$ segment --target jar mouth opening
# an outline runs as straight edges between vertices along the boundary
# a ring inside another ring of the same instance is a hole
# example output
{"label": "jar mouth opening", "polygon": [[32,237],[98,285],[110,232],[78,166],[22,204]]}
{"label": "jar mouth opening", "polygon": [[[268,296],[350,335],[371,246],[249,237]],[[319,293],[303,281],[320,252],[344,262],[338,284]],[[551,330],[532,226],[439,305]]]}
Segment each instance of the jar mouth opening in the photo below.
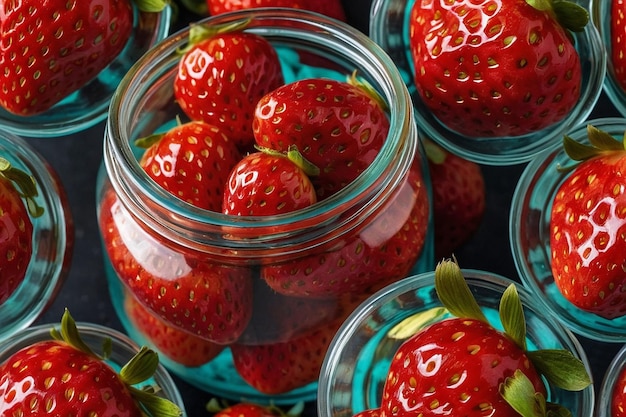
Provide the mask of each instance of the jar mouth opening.
{"label": "jar mouth opening", "polygon": [[[189,32],[188,28],[171,35],[142,57],[124,77],[112,99],[106,128],[105,153],[105,165],[116,191],[133,201],[133,206],[141,210],[143,215],[154,215],[145,203],[146,199],[165,205],[170,216],[200,225],[209,224],[240,230],[256,230],[292,225],[310,222],[314,219],[318,223],[329,220],[351,207],[356,210],[356,202],[375,201],[383,188],[391,186],[384,181],[390,176],[401,176],[396,171],[405,164],[394,162],[400,159],[409,160],[414,157],[416,144],[410,142],[410,136],[416,136],[410,96],[394,64],[384,51],[364,34],[346,24],[309,11],[283,8],[260,8],[253,11],[245,10],[207,18],[199,22],[219,24],[242,20],[251,21],[245,31],[262,35],[276,46],[291,46],[328,57],[341,64],[348,74],[355,68],[359,70],[358,74],[372,84],[389,106],[390,133],[373,163],[354,181],[337,193],[307,208],[277,216],[232,216],[200,209],[174,197],[151,180],[140,166],[130,144],[134,138],[129,135],[141,122],[141,112],[136,109],[147,104],[156,85],[167,83],[166,77],[174,77],[178,60],[176,50],[186,44]],[[119,173],[129,180],[124,185],[114,179]],[[358,209],[353,215],[359,215]]]}

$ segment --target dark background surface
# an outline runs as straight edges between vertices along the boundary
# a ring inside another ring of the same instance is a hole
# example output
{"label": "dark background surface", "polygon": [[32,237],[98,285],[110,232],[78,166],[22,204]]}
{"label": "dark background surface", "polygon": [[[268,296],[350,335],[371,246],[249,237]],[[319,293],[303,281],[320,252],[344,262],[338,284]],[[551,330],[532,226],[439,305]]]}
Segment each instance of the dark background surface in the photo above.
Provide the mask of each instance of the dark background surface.
{"label": "dark background surface", "polygon": [[[77,320],[97,323],[122,330],[109,299],[100,246],[95,207],[95,183],[101,161],[104,124],[102,123],[83,132],[66,137],[38,139],[26,138],[49,162],[58,173],[67,192],[75,224],[75,244],[71,268],[66,283],[54,303],[37,323],[57,322],[67,306]],[[524,165],[502,167],[483,166],[487,190],[487,203],[485,216],[481,227],[472,240],[457,252],[457,257],[464,268],[479,269],[496,273],[517,280],[517,274],[509,246],[508,223],[509,209],[513,192]],[[621,345],[617,344],[606,344],[580,338],[592,365],[595,385],[598,389],[607,366]],[[210,415],[204,408],[205,403],[214,396],[210,393],[202,392],[174,377],[184,398],[188,415],[198,417]],[[350,23],[367,34],[370,1],[344,1]],[[590,118],[620,116],[603,94]],[[316,415],[315,403],[307,404],[305,415]]]}

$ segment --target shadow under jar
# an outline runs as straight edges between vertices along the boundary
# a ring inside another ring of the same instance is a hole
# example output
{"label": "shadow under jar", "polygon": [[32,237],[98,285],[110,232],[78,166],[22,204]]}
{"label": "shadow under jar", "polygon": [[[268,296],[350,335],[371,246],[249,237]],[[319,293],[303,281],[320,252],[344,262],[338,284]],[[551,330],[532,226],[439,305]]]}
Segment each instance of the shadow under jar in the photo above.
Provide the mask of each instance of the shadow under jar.
{"label": "shadow under jar", "polygon": [[[244,31],[264,36],[277,50],[288,82],[303,78],[319,76],[344,78],[355,71],[376,89],[388,105],[389,135],[370,167],[339,192],[307,208],[278,216],[231,216],[194,207],[172,196],[150,179],[137,162],[141,152],[133,146],[134,140],[173,125],[181,112],[172,96],[172,85],[180,57],[175,51],[187,43],[188,29],[174,34],[144,56],[123,80],[112,101],[104,147],[104,166],[98,187],[98,210],[112,300],[125,328],[134,339],[155,343],[158,336],[138,329],[137,308],[147,310],[146,320],[186,340],[194,339],[195,352],[200,345],[210,359],[212,348],[221,352],[205,363],[185,364],[190,355],[163,357],[164,364],[185,380],[200,388],[227,398],[280,404],[316,399],[317,374],[327,346],[342,321],[359,302],[381,287],[415,272],[433,269],[430,193],[427,166],[417,134],[410,97],[392,62],[376,44],[348,25],[305,11],[282,9],[256,9],[208,18],[199,23],[217,24],[250,20]],[[269,270],[302,274],[302,280],[335,279],[338,285],[333,293],[316,294],[270,288],[265,278]],[[270,357],[276,352],[294,352],[293,346],[317,352],[311,361],[314,377],[299,380],[299,366],[275,362],[241,364],[242,351],[257,357]],[[268,379],[291,381],[288,388],[264,390],[242,378],[237,364],[269,373]],[[242,324],[236,331],[208,334],[216,328],[210,317],[223,313],[225,304],[238,314]],[[211,293],[207,281],[232,288],[226,299]],[[167,306],[169,316],[154,300],[177,300]],[[187,326],[194,315],[198,320],[195,327]],[[306,56],[306,66],[297,60]],[[155,297],[144,296],[150,290]],[[305,264],[313,267],[299,270]]]}

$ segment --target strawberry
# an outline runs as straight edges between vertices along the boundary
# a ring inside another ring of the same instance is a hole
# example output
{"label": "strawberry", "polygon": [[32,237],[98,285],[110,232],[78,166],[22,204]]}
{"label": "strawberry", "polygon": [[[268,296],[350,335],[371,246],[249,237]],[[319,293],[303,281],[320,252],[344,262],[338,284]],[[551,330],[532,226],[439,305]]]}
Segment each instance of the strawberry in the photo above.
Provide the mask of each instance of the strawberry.
{"label": "strawberry", "polygon": [[263,7],[282,7],[308,10],[322,14],[342,21],[346,21],[346,15],[341,1],[337,0],[206,0],[208,10],[211,15],[217,15],[237,10],[240,10]]}
{"label": "strawberry", "polygon": [[43,210],[34,199],[38,194],[37,185],[33,177],[13,166],[7,159],[0,157],[0,260],[0,304],[4,303],[14,292],[23,281],[31,259],[32,253],[33,225],[30,217],[36,218],[43,214]]}
{"label": "strawberry", "polygon": [[442,261],[435,270],[435,289],[442,304],[454,317],[448,317],[419,329],[401,344],[391,360],[387,378],[383,388],[379,414],[386,416],[439,416],[443,414],[458,416],[524,417],[554,415],[568,415],[560,405],[547,402],[545,380],[566,390],[582,390],[592,382],[583,363],[568,351],[557,349],[528,351],[526,345],[525,324],[523,310],[515,285],[511,284],[503,294],[500,306],[500,315],[504,331],[498,330],[491,325],[473,295],[455,261]]}
{"label": "strawberry", "polygon": [[224,349],[224,345],[219,345],[177,328],[168,324],[148,310],[131,295],[127,295],[124,300],[124,308],[127,316],[140,333],[147,338],[150,344],[161,354],[178,364],[189,367],[196,367],[207,363],[214,359]]}
{"label": "strawberry", "polygon": [[118,374],[102,357],[93,352],[81,339],[73,320],[67,311],[63,317],[60,331],[54,328],[52,340],[38,341],[15,352],[0,367],[0,416],[16,416],[21,415],[34,417],[55,415],[60,416],[97,416],[114,415],[119,417],[166,416],[182,416],[182,410],[170,401],[155,395],[149,390],[143,390],[133,386],[149,379],[157,369],[158,357],[156,353],[143,347]]}
{"label": "strawberry", "polygon": [[427,158],[433,192],[434,236],[435,253],[436,259],[441,259],[451,256],[455,250],[470,239],[480,226],[484,214],[486,193],[483,174],[479,165],[447,151],[430,140],[423,140],[424,146]]}
{"label": "strawberry", "polygon": [[99,212],[99,218],[105,250],[114,271],[130,292],[151,311],[167,323],[204,339],[220,344],[227,344],[236,340],[243,332],[251,318],[252,292],[252,281],[249,269],[245,266],[237,267],[213,261],[210,255],[179,246],[173,247],[162,238],[139,226],[122,205],[112,189],[107,189],[102,199]]}
{"label": "strawberry", "polygon": [[69,3],[65,0],[25,0],[3,2],[0,17],[0,37],[2,45],[0,52],[0,66],[3,70],[3,76],[0,82],[0,105],[9,112],[19,115],[28,116],[43,112],[93,79],[121,53],[131,35],[133,24],[133,8],[130,0],[104,0],[96,4],[88,1],[77,1]]}
{"label": "strawberry", "polygon": [[351,182],[369,166],[377,155],[387,137],[389,129],[389,121],[386,114],[386,106],[381,98],[372,87],[357,79],[354,73],[347,82],[321,78],[314,78],[299,80],[282,86],[270,92],[260,99],[254,112],[253,127],[255,141],[259,146],[285,152],[293,148],[297,149],[304,158],[319,169],[319,174],[313,180],[317,190],[319,201],[335,193]]}
{"label": "strawberry", "polygon": [[211,399],[206,406],[207,411],[212,412],[214,417],[297,417],[301,415],[304,405],[300,402],[294,405],[291,409],[286,412],[274,405],[264,405],[248,402],[242,402],[232,405],[220,406],[218,399]]}
{"label": "strawberry", "polygon": [[611,411],[610,415],[613,417],[626,417],[626,368],[623,368],[619,373],[615,381],[611,394]]}
{"label": "strawberry", "polygon": [[611,39],[610,60],[612,68],[612,73],[615,80],[622,89],[626,90],[626,0],[611,0],[610,39]]}
{"label": "strawberry", "polygon": [[142,156],[140,164],[149,176],[165,189],[182,200],[200,208],[220,212],[221,208],[221,202],[227,177],[235,164],[242,158],[234,142],[230,140],[223,127],[212,125],[199,121],[192,121],[175,126],[162,134],[153,135],[138,141],[136,145],[147,148]]}
{"label": "strawberry", "polygon": [[279,293],[292,296],[323,297],[332,297],[346,293],[361,294],[371,289],[404,277],[409,273],[422,250],[428,225],[429,202],[419,166],[417,162],[409,173],[407,180],[400,189],[399,194],[374,217],[368,227],[356,234],[344,236],[341,240],[341,245],[336,245],[330,250],[309,255],[272,265],[262,266],[261,276],[269,286]]}
{"label": "strawberry", "polygon": [[591,312],[608,319],[626,315],[626,277],[624,273],[626,266],[626,219],[624,215],[626,204],[626,178],[626,153],[623,142],[589,124],[588,129],[589,144],[579,143],[566,135],[563,144],[566,152],[571,158],[578,162],[556,191],[550,214],[550,235],[551,267],[556,286],[565,298],[580,309]]}
{"label": "strawberry", "polygon": [[310,206],[316,202],[316,193],[306,171],[286,155],[278,153],[256,152],[246,156],[234,167],[226,182],[227,184],[224,191],[222,210],[224,214],[243,216],[265,216],[286,213]]}
{"label": "strawberry", "polygon": [[255,34],[243,32],[246,22],[240,24],[212,25],[192,25],[190,31],[190,41],[188,46],[181,51],[182,55],[174,81],[174,95],[177,102],[188,117],[194,120],[200,120],[225,128],[231,139],[244,151],[249,150],[254,142],[252,131],[252,119],[257,101],[268,92],[283,84],[284,80],[278,55],[272,45],[264,38]]}
{"label": "strawberry", "polygon": [[581,89],[581,63],[569,31],[582,31],[589,20],[588,12],[582,7],[567,1],[551,2],[539,0],[513,0],[496,4],[489,0],[463,0],[451,2],[444,0],[416,0],[411,9],[409,20],[409,47],[414,66],[414,78],[417,91],[428,110],[443,124],[450,129],[470,137],[500,137],[525,135],[552,125],[563,119],[577,103]]}

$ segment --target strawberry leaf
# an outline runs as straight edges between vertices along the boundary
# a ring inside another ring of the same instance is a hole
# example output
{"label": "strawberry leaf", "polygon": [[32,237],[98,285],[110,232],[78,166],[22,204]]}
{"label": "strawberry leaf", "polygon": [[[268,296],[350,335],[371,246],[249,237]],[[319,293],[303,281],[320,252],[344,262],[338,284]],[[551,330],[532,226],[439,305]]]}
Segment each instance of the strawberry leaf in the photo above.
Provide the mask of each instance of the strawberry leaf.
{"label": "strawberry leaf", "polygon": [[296,145],[290,145],[287,152],[287,158],[297,165],[301,169],[309,176],[315,176],[319,175],[320,171],[319,167],[318,167],[306,159],[298,149]]}
{"label": "strawberry leaf", "polygon": [[526,351],[526,324],[522,304],[516,287],[514,284],[510,284],[501,297],[499,309],[500,319],[507,334],[522,350]]}
{"label": "strawberry leaf", "polygon": [[564,407],[559,404],[553,403],[548,403],[547,406],[547,412],[546,417],[572,417],[571,413],[568,409]]}
{"label": "strawberry leaf", "polygon": [[158,355],[153,351],[143,346],[140,351],[131,358],[121,369],[119,373],[122,380],[128,385],[135,385],[147,380],[154,375],[158,367],[159,362]]}
{"label": "strawberry leaf", "polygon": [[35,218],[41,216],[45,210],[42,207],[38,205],[35,199],[38,195],[37,184],[34,177],[23,171],[13,166],[10,161],[0,156],[0,175],[4,177],[13,183],[16,190],[25,201],[29,214]]}
{"label": "strawberry leaf", "polygon": [[535,392],[534,386],[530,380],[523,372],[517,369],[512,377],[506,378],[500,389],[500,393],[510,406],[523,417],[542,417],[546,416],[546,401],[544,397],[541,393]]}
{"label": "strawberry leaf", "polygon": [[429,161],[435,164],[439,165],[444,163],[447,158],[447,153],[439,146],[432,141],[428,139],[423,139],[423,145],[425,153]]}
{"label": "strawberry leaf", "polygon": [[597,149],[597,151],[624,151],[625,149],[623,142],[616,139],[609,133],[599,129],[594,126],[589,124],[587,127],[587,135],[591,145]]}
{"label": "strawberry leaf", "polygon": [[552,6],[558,22],[565,28],[573,32],[582,32],[590,19],[588,11],[583,7],[568,0],[554,0]]}
{"label": "strawberry leaf", "polygon": [[444,260],[438,264],[435,270],[435,288],[439,299],[452,315],[461,318],[471,318],[489,323],[471,291],[456,261],[450,260]]}
{"label": "strawberry leaf", "polygon": [[573,391],[579,391],[584,389],[591,384],[591,379],[583,362],[577,358],[569,351],[562,349],[542,349],[544,350],[531,351],[527,353],[533,364],[552,384],[566,390]]}
{"label": "strawberry leaf", "polygon": [[177,417],[182,415],[182,410],[174,403],[164,398],[158,396],[149,390],[143,390],[132,387],[129,388],[134,398],[140,402],[143,407],[147,410],[150,416],[155,417]]}
{"label": "strawberry leaf", "polygon": [[435,307],[412,315],[404,319],[389,330],[386,336],[391,339],[402,340],[408,339],[408,338],[422,330],[431,324],[440,321],[448,312],[444,307]]}
{"label": "strawberry leaf", "polygon": [[157,13],[162,11],[166,7],[171,3],[167,0],[135,0],[135,3],[138,9],[143,12]]}

